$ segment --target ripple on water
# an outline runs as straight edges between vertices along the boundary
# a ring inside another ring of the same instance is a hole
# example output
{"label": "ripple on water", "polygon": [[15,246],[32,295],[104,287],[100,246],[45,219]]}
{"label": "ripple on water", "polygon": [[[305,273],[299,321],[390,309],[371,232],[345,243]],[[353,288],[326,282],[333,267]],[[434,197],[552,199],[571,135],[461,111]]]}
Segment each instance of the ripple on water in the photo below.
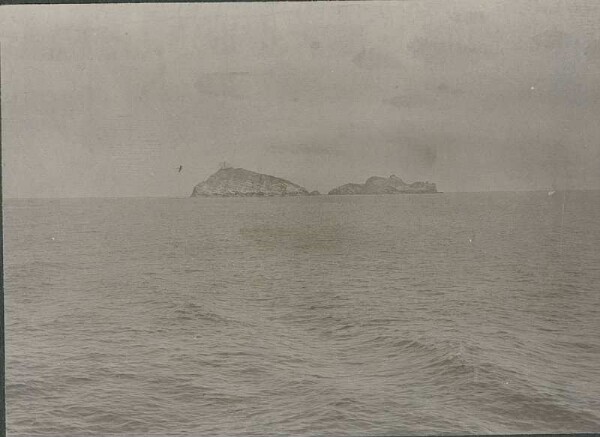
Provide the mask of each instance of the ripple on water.
{"label": "ripple on water", "polygon": [[152,434],[171,435],[366,435],[451,433],[592,432],[600,427],[600,353],[599,294],[594,292],[600,282],[600,196],[596,193],[574,193],[564,214],[544,193],[473,193],[430,196],[262,199],[198,199],[74,200],[66,202],[21,201],[5,213],[5,262],[8,428],[12,435]]}

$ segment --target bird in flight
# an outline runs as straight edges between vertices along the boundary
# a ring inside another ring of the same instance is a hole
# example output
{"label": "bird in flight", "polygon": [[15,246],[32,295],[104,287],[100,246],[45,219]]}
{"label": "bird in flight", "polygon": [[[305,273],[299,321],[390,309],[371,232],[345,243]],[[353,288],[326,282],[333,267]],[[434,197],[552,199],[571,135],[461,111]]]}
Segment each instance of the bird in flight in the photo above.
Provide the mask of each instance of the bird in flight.
{"label": "bird in flight", "polygon": [[179,174],[182,170],[183,168],[183,167],[181,164],[178,169]]}

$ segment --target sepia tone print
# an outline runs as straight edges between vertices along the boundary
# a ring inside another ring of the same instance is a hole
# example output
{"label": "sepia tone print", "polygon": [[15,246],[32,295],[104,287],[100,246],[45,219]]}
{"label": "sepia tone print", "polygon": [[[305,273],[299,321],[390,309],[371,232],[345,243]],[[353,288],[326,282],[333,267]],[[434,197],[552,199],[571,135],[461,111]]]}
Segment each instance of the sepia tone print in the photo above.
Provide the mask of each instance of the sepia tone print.
{"label": "sepia tone print", "polygon": [[600,70],[600,5],[597,1],[525,1],[425,0],[413,1],[61,5],[0,7],[2,154],[7,430],[9,436],[350,436],[598,432],[600,428]]}

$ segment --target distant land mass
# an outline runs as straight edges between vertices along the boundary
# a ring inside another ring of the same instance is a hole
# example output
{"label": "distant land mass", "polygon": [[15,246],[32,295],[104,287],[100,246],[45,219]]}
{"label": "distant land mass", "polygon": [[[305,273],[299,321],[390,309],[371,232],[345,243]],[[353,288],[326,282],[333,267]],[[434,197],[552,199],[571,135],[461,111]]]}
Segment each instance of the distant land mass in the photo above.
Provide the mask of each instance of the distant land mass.
{"label": "distant land mass", "polygon": [[438,192],[435,183],[425,182],[416,182],[409,184],[406,183],[400,178],[392,174],[389,178],[375,176],[368,178],[364,184],[350,183],[335,188],[328,193],[330,195],[343,195],[366,194],[429,194]]}
{"label": "distant land mass", "polygon": [[269,175],[258,173],[240,168],[235,168],[227,167],[219,170],[204,181],[195,186],[192,193],[191,197],[240,197],[271,196],[299,196],[318,195],[319,193],[315,191],[310,193],[303,187],[286,180]]}

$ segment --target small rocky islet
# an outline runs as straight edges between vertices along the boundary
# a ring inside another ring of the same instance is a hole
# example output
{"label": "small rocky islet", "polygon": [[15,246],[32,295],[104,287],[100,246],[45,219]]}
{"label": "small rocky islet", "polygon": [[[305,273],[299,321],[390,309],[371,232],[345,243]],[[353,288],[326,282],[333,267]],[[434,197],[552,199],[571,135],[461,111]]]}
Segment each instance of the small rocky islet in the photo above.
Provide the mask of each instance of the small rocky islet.
{"label": "small rocky islet", "polygon": [[[202,182],[195,186],[192,193],[191,197],[265,197],[298,196],[310,196],[321,195],[317,190],[309,192],[306,188],[284,179],[239,168],[222,168]],[[428,182],[415,182],[409,185],[393,174],[388,178],[374,176],[369,178],[364,184],[349,183],[329,191],[328,195],[379,194],[397,194],[408,193],[412,194],[437,193],[436,185]]]}
{"label": "small rocky islet", "polygon": [[207,179],[195,186],[192,193],[192,197],[255,197],[259,196],[263,197],[284,196],[303,196],[314,195],[314,191],[311,193],[303,187],[284,179],[239,168],[222,168]]}
{"label": "small rocky islet", "polygon": [[389,178],[374,176],[368,178],[364,184],[351,183],[340,186],[328,192],[329,195],[343,195],[366,194],[429,194],[438,192],[435,183],[425,182],[416,182],[409,184],[405,182],[400,178],[392,174]]}

